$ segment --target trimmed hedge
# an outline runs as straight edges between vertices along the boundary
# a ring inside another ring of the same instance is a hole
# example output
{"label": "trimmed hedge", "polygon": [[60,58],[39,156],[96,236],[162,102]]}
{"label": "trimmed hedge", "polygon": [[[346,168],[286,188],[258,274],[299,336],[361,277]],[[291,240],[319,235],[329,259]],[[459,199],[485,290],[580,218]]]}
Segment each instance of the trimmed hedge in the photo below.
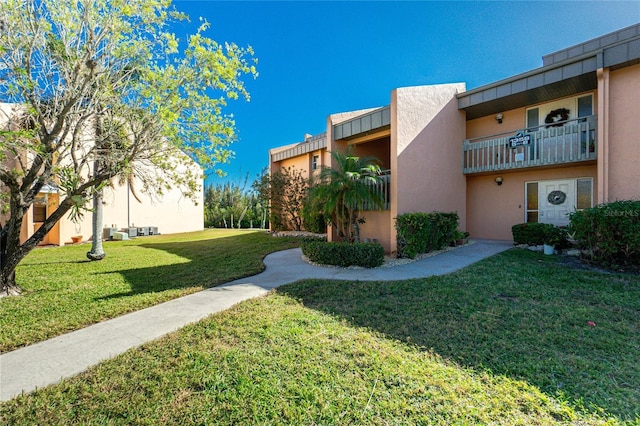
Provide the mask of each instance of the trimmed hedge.
{"label": "trimmed hedge", "polygon": [[580,211],[575,212],[570,215],[570,230],[579,247],[586,251],[588,257],[595,261],[615,265],[640,265],[640,200],[626,200],[600,205]]}
{"label": "trimmed hedge", "polygon": [[455,238],[460,216],[455,212],[435,212],[427,213],[417,212],[399,215],[396,219],[397,243],[397,256],[413,258],[419,253],[427,253],[435,250],[439,250],[449,245]]}
{"label": "trimmed hedge", "polygon": [[376,267],[382,265],[384,261],[384,249],[380,244],[363,243],[330,242],[304,241],[301,246],[303,254],[308,257],[311,261],[316,263],[330,265],[345,267],[350,266],[360,266],[370,268]]}
{"label": "trimmed hedge", "polygon": [[537,245],[548,244],[554,246],[558,249],[564,249],[570,247],[567,238],[567,231],[565,228],[556,226],[551,224],[530,222],[531,223],[525,223],[517,224],[512,227],[512,233],[515,244],[520,244]]}
{"label": "trimmed hedge", "polygon": [[529,223],[523,223],[512,226],[512,231],[513,239],[515,244],[541,245],[544,244],[546,229],[548,225],[543,223],[538,223],[533,222]]}

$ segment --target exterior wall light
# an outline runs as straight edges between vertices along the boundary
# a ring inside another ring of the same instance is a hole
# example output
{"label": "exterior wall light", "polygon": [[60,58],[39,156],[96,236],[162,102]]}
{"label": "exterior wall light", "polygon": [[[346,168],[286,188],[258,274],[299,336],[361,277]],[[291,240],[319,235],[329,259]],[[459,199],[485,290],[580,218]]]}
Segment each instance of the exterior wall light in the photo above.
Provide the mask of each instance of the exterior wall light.
{"label": "exterior wall light", "polygon": [[502,185],[503,182],[503,178],[500,176],[499,176],[495,178],[495,181],[498,186]]}
{"label": "exterior wall light", "polygon": [[498,113],[495,118],[496,118],[497,122],[500,124],[502,124],[503,120],[503,115],[502,113]]}

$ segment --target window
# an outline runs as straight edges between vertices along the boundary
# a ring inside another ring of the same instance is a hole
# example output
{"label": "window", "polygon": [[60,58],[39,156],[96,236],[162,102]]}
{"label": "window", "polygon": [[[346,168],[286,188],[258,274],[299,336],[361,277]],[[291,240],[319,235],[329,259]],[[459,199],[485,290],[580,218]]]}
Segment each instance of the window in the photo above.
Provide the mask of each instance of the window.
{"label": "window", "polygon": [[[591,153],[595,152],[595,129],[591,129],[590,127],[582,127],[580,131],[580,145],[582,153],[588,155]],[[577,102],[578,106],[578,117],[580,118],[579,123],[584,123],[589,119],[581,117],[588,117],[593,115],[593,95],[589,95],[578,98]]]}
{"label": "window", "polygon": [[526,222],[538,222],[538,182],[526,182]]}
{"label": "window", "polygon": [[32,210],[33,217],[33,221],[34,223],[43,222],[46,220],[46,204],[43,202],[35,202],[33,205],[33,212]]}
{"label": "window", "polygon": [[592,207],[593,179],[591,178],[583,178],[581,179],[577,179],[577,198],[576,209],[580,210]]}
{"label": "window", "polygon": [[313,171],[317,170],[318,166],[319,155],[313,155],[312,160],[312,164],[311,168]]}
{"label": "window", "polygon": [[589,95],[578,98],[578,117],[587,117],[593,115],[592,100],[592,95]]}
{"label": "window", "polygon": [[539,116],[539,109],[537,108],[531,108],[533,109],[528,109],[526,112],[527,116],[526,117],[526,124],[527,130],[531,132],[536,131],[538,130]]}

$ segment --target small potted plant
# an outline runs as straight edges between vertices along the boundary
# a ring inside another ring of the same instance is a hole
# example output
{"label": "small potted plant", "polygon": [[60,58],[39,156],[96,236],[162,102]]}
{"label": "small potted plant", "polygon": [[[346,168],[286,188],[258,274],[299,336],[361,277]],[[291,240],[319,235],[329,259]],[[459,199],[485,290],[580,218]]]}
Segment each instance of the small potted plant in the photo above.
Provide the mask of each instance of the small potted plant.
{"label": "small potted plant", "polygon": [[555,247],[560,245],[566,238],[563,230],[553,225],[550,224],[545,227],[544,232],[544,255],[552,255],[555,251]]}

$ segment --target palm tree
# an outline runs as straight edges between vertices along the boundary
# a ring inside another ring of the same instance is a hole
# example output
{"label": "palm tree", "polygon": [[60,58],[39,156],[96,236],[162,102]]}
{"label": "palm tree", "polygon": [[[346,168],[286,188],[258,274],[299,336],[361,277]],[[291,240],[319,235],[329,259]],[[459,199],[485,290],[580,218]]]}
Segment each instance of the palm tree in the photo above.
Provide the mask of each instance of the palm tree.
{"label": "palm tree", "polygon": [[378,164],[379,160],[374,157],[367,157],[361,158],[354,155],[351,148],[345,154],[337,151],[331,152],[336,168],[323,168],[320,173],[318,183],[311,188],[312,197],[323,201],[325,215],[330,218],[333,225],[337,228],[339,236],[349,242],[360,242],[360,232],[359,225],[364,219],[359,215],[365,206],[370,207],[381,208],[383,204],[383,199],[375,190],[375,186],[379,183],[381,170]]}

